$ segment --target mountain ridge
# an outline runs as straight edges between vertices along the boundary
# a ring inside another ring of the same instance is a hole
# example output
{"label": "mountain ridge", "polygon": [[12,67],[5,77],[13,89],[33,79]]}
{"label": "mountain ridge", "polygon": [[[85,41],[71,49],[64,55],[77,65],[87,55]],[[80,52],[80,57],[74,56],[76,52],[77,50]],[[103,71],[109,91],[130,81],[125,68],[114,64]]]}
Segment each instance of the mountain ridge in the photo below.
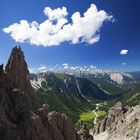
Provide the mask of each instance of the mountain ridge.
{"label": "mountain ridge", "polygon": [[87,96],[92,97],[96,99],[106,99],[104,100],[111,98],[111,96],[106,92],[96,85],[96,84],[85,78],[82,78],[71,75],[58,73],[47,72],[45,73],[41,73],[37,75],[30,75],[30,79],[31,83],[34,88],[43,88],[47,90],[49,93],[49,89],[51,90],[50,92],[54,94],[66,93],[73,94],[82,98],[84,98],[84,96]]}

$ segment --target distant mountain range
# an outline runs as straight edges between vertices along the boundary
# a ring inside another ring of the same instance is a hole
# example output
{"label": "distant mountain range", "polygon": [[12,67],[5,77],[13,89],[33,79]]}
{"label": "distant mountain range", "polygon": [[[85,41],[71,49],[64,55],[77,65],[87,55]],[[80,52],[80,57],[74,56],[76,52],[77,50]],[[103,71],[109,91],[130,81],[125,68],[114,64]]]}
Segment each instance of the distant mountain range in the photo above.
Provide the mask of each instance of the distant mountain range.
{"label": "distant mountain range", "polygon": [[54,94],[59,94],[63,93],[72,94],[79,97],[84,99],[85,97],[86,96],[91,97],[93,98],[102,100],[110,98],[110,97],[109,93],[104,90],[100,87],[87,78],[83,77],[77,77],[77,76],[60,73],[44,72],[46,73],[40,73],[36,75],[34,74],[30,74],[30,79],[32,86],[36,89],[42,88],[43,89],[47,92]]}
{"label": "distant mountain range", "polygon": [[[140,72],[118,72],[106,71],[94,69],[88,72],[86,71],[81,72],[76,71],[76,72],[71,70],[69,71],[65,71],[57,73],[51,72],[46,72],[35,74],[30,74],[30,78],[32,85],[35,89],[43,87],[45,88],[45,86],[47,90],[52,90],[53,93],[70,93],[74,94],[78,96],[83,96],[85,95],[101,99],[101,98],[105,99],[106,94],[112,94],[110,95],[121,93],[129,89],[134,84],[138,82],[140,82]],[[84,88],[88,88],[88,90],[86,89]],[[96,88],[96,92],[95,90]],[[89,92],[90,90],[90,94]]]}
{"label": "distant mountain range", "polygon": [[114,82],[119,85],[128,84],[128,82],[129,80],[129,83],[134,82],[140,81],[140,71],[132,72],[116,72],[109,70],[105,70],[93,68],[89,68],[91,69],[78,69],[74,70],[72,69],[68,69],[62,72],[63,73],[71,75],[74,75],[78,77],[95,76],[93,77],[99,79],[104,78],[112,82]]}
{"label": "distant mountain range", "polygon": [[140,82],[140,72],[101,72],[103,73],[87,74],[83,74],[82,77],[86,77],[87,78],[98,85],[100,87],[111,94],[115,94],[122,93],[125,91],[126,91],[133,86],[133,84]]}

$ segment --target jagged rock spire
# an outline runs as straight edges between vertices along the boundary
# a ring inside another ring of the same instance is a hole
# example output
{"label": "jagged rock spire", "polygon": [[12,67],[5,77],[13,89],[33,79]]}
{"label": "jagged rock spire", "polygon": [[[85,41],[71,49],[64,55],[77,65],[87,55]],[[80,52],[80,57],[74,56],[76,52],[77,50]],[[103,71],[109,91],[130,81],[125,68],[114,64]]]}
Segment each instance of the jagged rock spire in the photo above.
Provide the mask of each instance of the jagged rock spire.
{"label": "jagged rock spire", "polygon": [[29,77],[29,73],[26,62],[25,61],[24,55],[22,51],[20,46],[18,47],[13,48],[13,49],[10,56],[7,64],[5,68],[5,72],[6,72],[9,78],[10,82],[11,83],[10,88],[16,88],[25,89],[25,87],[28,88],[25,86],[30,86],[29,78],[27,77]]}
{"label": "jagged rock spire", "polygon": [[34,107],[38,107],[39,105],[36,97],[35,96],[33,89],[30,83],[29,77],[29,73],[27,64],[25,60],[25,58],[20,46],[19,47],[15,46],[17,47],[14,47],[12,51],[7,64],[5,68],[6,77],[7,81],[6,80],[7,86],[7,90],[17,89],[23,91],[31,107],[32,105],[33,109]]}
{"label": "jagged rock spire", "polygon": [[5,76],[3,66],[3,64],[1,64],[0,67],[0,88],[3,88],[5,85]]}

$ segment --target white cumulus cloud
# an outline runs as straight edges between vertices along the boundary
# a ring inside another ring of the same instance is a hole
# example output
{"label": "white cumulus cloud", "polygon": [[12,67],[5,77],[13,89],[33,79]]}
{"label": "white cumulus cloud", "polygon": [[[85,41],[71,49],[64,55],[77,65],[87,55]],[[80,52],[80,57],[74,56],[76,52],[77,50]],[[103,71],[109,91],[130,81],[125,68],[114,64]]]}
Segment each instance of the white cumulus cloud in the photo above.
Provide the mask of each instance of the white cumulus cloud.
{"label": "white cumulus cloud", "polygon": [[46,72],[47,71],[47,67],[42,65],[38,68],[39,72]]}
{"label": "white cumulus cloud", "polygon": [[48,15],[49,20],[55,20],[56,19],[65,18],[68,14],[66,7],[58,8],[53,10],[49,7],[47,7],[44,9],[44,13],[47,17]]}
{"label": "white cumulus cloud", "polygon": [[91,70],[92,69],[96,69],[96,66],[92,65],[90,65]]}
{"label": "white cumulus cloud", "polygon": [[64,69],[68,69],[69,67],[70,66],[66,63],[61,64],[63,65]]}
{"label": "white cumulus cloud", "polygon": [[99,10],[97,9],[96,5],[92,4],[82,16],[80,12],[76,12],[72,14],[71,19],[72,22],[69,22],[67,18],[68,12],[66,7],[59,8],[55,9],[51,9],[49,6],[44,9],[44,13],[47,18],[44,22],[40,23],[36,21],[32,21],[31,24],[29,21],[25,20],[20,20],[19,23],[15,23],[3,29],[4,32],[10,34],[10,35],[16,42],[20,42],[22,43],[26,42],[37,46],[41,45],[45,47],[50,46],[55,46],[61,44],[61,43],[66,41],[75,44],[85,42],[83,43],[93,44],[99,41],[100,37],[100,29],[103,25],[104,21],[110,21],[113,19],[113,15],[109,15],[103,10]]}
{"label": "white cumulus cloud", "polygon": [[123,66],[128,64],[124,62],[122,64]]}
{"label": "white cumulus cloud", "polygon": [[36,73],[36,70],[33,68],[29,68],[29,72],[32,73]]}
{"label": "white cumulus cloud", "polygon": [[127,55],[128,54],[128,50],[124,49],[123,48],[120,52],[121,55]]}

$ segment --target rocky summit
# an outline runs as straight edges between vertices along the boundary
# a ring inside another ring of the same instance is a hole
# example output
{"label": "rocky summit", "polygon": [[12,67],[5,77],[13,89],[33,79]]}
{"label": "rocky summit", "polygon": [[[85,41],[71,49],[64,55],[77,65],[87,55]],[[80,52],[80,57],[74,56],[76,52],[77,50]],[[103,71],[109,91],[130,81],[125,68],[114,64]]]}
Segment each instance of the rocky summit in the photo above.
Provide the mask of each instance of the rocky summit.
{"label": "rocky summit", "polygon": [[54,111],[51,111],[47,104],[41,105],[37,98],[36,97],[29,80],[29,73],[26,62],[25,63],[24,55],[20,47],[15,47],[13,49],[5,69],[4,69],[2,64],[0,67],[0,139],[3,140],[78,140],[82,139],[80,137],[75,130],[72,121],[65,114],[61,114]]}

